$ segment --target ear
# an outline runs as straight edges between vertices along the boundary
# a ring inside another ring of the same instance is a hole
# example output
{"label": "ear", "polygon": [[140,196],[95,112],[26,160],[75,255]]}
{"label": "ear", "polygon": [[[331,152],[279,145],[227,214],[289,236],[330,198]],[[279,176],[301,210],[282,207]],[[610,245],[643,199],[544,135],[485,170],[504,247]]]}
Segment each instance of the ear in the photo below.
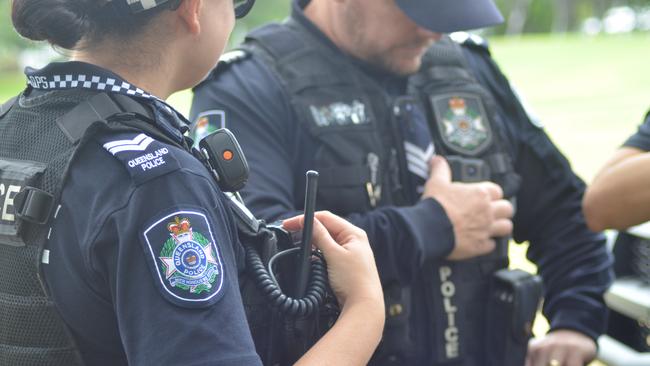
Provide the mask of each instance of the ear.
{"label": "ear", "polygon": [[191,34],[195,35],[199,34],[201,30],[200,21],[200,13],[203,4],[203,0],[182,0],[180,5],[176,12],[180,19],[182,23],[186,26],[188,30]]}

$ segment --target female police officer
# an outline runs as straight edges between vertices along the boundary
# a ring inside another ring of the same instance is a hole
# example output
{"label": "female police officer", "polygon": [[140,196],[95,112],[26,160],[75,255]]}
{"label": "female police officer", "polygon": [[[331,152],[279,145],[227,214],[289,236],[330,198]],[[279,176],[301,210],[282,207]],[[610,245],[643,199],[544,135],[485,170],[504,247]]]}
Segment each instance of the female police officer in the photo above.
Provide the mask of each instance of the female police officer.
{"label": "female police officer", "polygon": [[[0,361],[21,365],[68,365],[79,363],[94,365],[237,365],[260,364],[249,333],[238,288],[237,268],[242,255],[226,200],[202,162],[191,153],[183,136],[185,118],[162,101],[175,91],[193,86],[207,73],[223,49],[236,17],[250,9],[252,1],[233,7],[232,0],[13,0],[12,19],[18,32],[31,40],[46,40],[53,45],[73,51],[71,62],[53,63],[40,70],[27,69],[28,87],[16,100],[0,109],[0,186],[4,209],[0,226],[0,318],[3,324],[0,334]],[[298,362],[342,364],[365,364],[378,342],[383,324],[383,302],[376,269],[364,232],[329,213],[316,214],[314,241],[328,260],[332,287],[343,307],[337,324]],[[299,217],[284,222],[287,229],[296,230],[302,226]]]}

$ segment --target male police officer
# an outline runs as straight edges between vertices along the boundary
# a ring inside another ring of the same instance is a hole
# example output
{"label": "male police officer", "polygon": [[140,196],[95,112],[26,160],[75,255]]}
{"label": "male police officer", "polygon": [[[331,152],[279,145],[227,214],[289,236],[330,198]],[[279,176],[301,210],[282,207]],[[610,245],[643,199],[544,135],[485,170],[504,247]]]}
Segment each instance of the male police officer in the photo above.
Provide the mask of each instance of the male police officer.
{"label": "male police officer", "polygon": [[[579,205],[585,187],[539,126],[532,122],[492,59],[485,43],[473,35],[453,40],[441,33],[494,25],[503,19],[490,0],[297,0],[287,23],[268,25],[251,33],[242,49],[232,52],[197,90],[192,112],[198,136],[224,124],[234,131],[244,147],[251,166],[251,181],[243,195],[256,214],[270,220],[290,215],[302,207],[303,171],[316,168],[320,173],[318,206],[343,215],[367,231],[375,252],[387,300],[388,317],[382,345],[372,362],[379,364],[503,365],[490,342],[507,334],[509,328],[497,322],[487,326],[490,275],[508,264],[503,240],[491,238],[509,236],[514,222],[514,240],[530,242],[529,258],[537,263],[545,284],[544,314],[550,319],[551,333],[530,345],[527,360],[531,365],[581,365],[595,357],[595,340],[602,331],[607,313],[601,296],[611,279],[610,261],[601,236],[587,230]],[[513,207],[506,199],[516,202],[516,213],[512,222]]]}

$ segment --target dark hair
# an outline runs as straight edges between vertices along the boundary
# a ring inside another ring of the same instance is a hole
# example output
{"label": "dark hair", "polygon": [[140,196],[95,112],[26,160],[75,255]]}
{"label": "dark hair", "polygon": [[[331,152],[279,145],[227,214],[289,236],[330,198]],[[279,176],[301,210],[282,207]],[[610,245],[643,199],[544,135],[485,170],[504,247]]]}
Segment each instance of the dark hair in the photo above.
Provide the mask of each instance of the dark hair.
{"label": "dark hair", "polygon": [[131,13],[125,0],[113,0],[107,3],[100,0],[12,0],[12,21],[17,32],[26,38],[37,41],[46,41],[55,46],[67,49],[74,49],[82,38],[86,37],[90,42],[100,40],[108,35],[122,39],[127,39],[138,33],[144,27],[158,14],[167,7],[161,6],[136,14]]}

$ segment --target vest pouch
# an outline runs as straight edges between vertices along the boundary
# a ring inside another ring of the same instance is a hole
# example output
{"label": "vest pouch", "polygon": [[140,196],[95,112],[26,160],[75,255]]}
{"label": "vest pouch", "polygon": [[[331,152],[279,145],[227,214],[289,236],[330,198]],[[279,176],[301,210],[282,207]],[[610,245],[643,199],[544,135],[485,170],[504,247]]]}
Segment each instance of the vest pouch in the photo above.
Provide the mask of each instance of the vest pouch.
{"label": "vest pouch", "polygon": [[367,211],[376,203],[376,191],[377,187],[371,183],[371,175],[367,166],[363,165],[351,165],[349,166],[342,166],[319,169],[319,188],[317,196],[317,206],[321,209],[327,210],[335,212],[339,215],[343,215]]}
{"label": "vest pouch", "polygon": [[541,300],[542,292],[542,281],[540,277],[521,270],[514,270],[502,269],[493,274],[488,303],[488,313],[486,317],[486,354],[488,361],[485,365],[494,366],[518,366],[524,364],[527,352],[528,342],[532,334],[532,325]]}
{"label": "vest pouch", "polygon": [[[24,208],[30,209],[35,207],[39,204],[41,200],[34,200],[31,198],[40,197],[44,197],[49,194],[31,187],[38,186],[41,177],[45,169],[45,165],[37,162],[0,158],[0,245],[21,246],[26,246],[21,235],[26,223],[25,220],[21,220],[19,216],[25,212]],[[43,208],[36,211],[48,211],[52,208],[41,207]],[[48,216],[40,214],[36,216]],[[28,217],[29,221],[33,221]],[[49,204],[51,207],[51,200]]]}
{"label": "vest pouch", "polygon": [[369,364],[378,366],[403,365],[409,365],[413,363],[414,346],[411,336],[409,324],[412,310],[411,296],[411,288],[402,286],[398,283],[390,283],[383,286],[386,314],[386,320],[382,340],[371,360]]}

